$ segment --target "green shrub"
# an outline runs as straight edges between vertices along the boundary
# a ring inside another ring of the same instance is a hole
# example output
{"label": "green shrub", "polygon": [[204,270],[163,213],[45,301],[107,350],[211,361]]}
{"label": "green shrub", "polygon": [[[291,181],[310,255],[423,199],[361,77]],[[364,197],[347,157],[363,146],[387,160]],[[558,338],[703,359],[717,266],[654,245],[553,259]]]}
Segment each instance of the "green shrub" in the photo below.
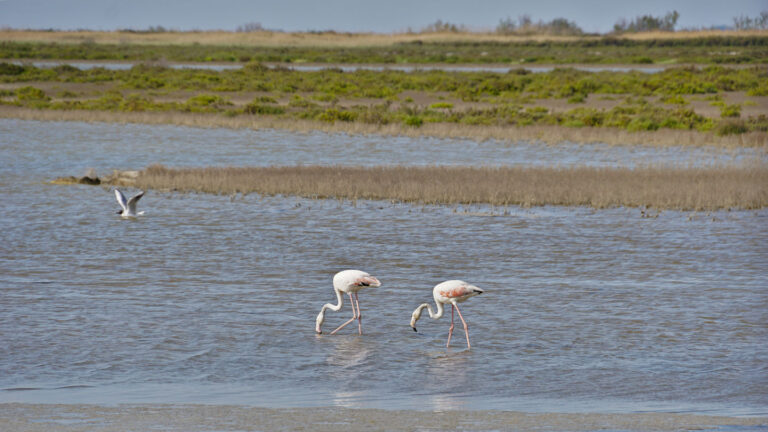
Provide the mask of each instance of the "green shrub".
{"label": "green shrub", "polygon": [[768,80],[764,76],[757,85],[747,90],[747,95],[752,96],[768,96]]}
{"label": "green shrub", "polygon": [[199,94],[188,99],[185,105],[192,107],[217,107],[230,106],[233,104],[226,99],[218,95],[206,94]]}
{"label": "green shrub", "polygon": [[320,94],[316,94],[312,96],[312,99],[322,102],[327,102],[334,103],[338,102],[338,98],[333,94],[329,93],[322,93]]}
{"label": "green shrub", "polygon": [[317,107],[317,104],[305,99],[301,96],[295,93],[288,104],[290,107],[305,108],[310,108]]}
{"label": "green shrub", "polygon": [[567,102],[570,103],[583,103],[587,100],[586,99],[585,95],[581,93],[578,93],[568,98]]}
{"label": "green shrub", "polygon": [[27,86],[16,89],[16,95],[19,101],[49,101],[50,97],[47,96],[44,91],[35,87],[30,86]]}
{"label": "green shrub", "polygon": [[748,128],[745,123],[741,120],[726,120],[728,121],[723,121],[718,124],[715,130],[715,133],[720,136],[742,134],[748,132]]}
{"label": "green shrub", "polygon": [[136,94],[130,95],[119,103],[118,109],[122,111],[135,112],[146,111],[152,109],[152,101],[140,95]]}
{"label": "green shrub", "polygon": [[659,129],[659,124],[654,121],[653,119],[645,117],[639,117],[632,119],[626,127],[627,130],[632,132],[639,131],[653,131]]}
{"label": "green shrub", "polygon": [[105,92],[101,97],[96,99],[85,101],[82,107],[86,109],[105,110],[109,110],[113,111],[119,109],[124,99],[121,92],[115,90]]}
{"label": "green shrub", "polygon": [[755,117],[750,116],[746,121],[748,127],[751,131],[768,132],[768,118],[765,114],[761,114]]}
{"label": "green shrub", "polygon": [[349,122],[355,121],[357,117],[357,113],[350,111],[343,110],[339,110],[334,108],[330,108],[316,116],[316,119],[321,121],[330,122],[340,121]]}
{"label": "green shrub", "polygon": [[387,104],[379,104],[360,111],[358,114],[357,120],[364,123],[382,125],[388,124],[393,121],[393,115]]}
{"label": "green shrub", "polygon": [[448,102],[438,102],[430,105],[430,108],[437,109],[445,108],[449,109],[453,108],[453,104]]}
{"label": "green shrub", "polygon": [[279,115],[285,113],[285,109],[279,106],[265,105],[258,103],[254,102],[249,104],[244,107],[243,111],[248,114],[271,115]]}
{"label": "green shrub", "polygon": [[734,104],[726,105],[728,104],[721,106],[721,117],[725,118],[728,117],[740,117],[741,113],[741,104]]}
{"label": "green shrub", "polygon": [[0,75],[20,75],[25,72],[25,68],[22,66],[10,63],[0,63]]}
{"label": "green shrub", "polygon": [[596,109],[590,108],[577,108],[572,110],[571,110],[564,114],[565,121],[564,125],[569,126],[575,126],[580,127],[584,126],[595,127],[601,126],[605,120],[605,113]]}
{"label": "green shrub", "polygon": [[423,119],[417,115],[409,115],[404,118],[403,123],[406,125],[414,127],[420,127],[423,123]]}
{"label": "green shrub", "polygon": [[55,95],[59,98],[73,98],[78,96],[78,94],[73,92],[64,90],[65,91],[61,91]]}
{"label": "green shrub", "polygon": [[264,95],[261,96],[257,97],[256,97],[253,102],[256,103],[264,103],[277,104],[277,100],[272,97]]}
{"label": "green shrub", "polygon": [[269,67],[268,67],[260,62],[256,61],[252,62],[250,62],[245,65],[244,65],[242,70],[245,72],[256,73],[263,73],[269,70]]}
{"label": "green shrub", "polygon": [[688,105],[688,102],[683,96],[679,95],[673,95],[666,98],[662,99],[662,102],[666,104],[684,105]]}

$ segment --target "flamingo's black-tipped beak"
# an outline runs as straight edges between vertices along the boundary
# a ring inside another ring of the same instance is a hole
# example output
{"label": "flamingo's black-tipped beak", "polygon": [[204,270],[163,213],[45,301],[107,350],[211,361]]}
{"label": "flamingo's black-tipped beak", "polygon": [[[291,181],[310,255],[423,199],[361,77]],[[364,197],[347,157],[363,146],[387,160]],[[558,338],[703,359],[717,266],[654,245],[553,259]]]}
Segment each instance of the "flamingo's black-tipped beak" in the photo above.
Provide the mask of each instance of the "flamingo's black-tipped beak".
{"label": "flamingo's black-tipped beak", "polygon": [[118,210],[117,212],[116,210],[116,214],[121,214],[122,212],[122,210]]}
{"label": "flamingo's black-tipped beak", "polygon": [[413,332],[417,332],[417,331],[416,327],[412,327],[412,329],[415,331]]}

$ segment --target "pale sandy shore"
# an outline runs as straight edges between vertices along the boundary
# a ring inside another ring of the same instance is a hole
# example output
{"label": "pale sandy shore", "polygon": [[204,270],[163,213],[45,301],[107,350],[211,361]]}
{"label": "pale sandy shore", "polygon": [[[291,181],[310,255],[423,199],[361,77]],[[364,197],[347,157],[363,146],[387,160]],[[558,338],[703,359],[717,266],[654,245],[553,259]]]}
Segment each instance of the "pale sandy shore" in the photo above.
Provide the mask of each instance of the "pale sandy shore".
{"label": "pale sandy shore", "polygon": [[217,405],[120,405],[116,406],[29,404],[0,404],[0,430],[8,432],[17,431],[147,431],[151,430],[172,431],[335,431],[469,431],[513,430],[520,431],[586,431],[609,430],[654,431],[707,430],[756,431],[768,427],[768,418],[728,417],[662,413],[602,414],[590,413],[533,413],[498,411],[454,411],[436,412],[401,410],[353,409],[333,407],[323,408],[294,408],[278,409]]}

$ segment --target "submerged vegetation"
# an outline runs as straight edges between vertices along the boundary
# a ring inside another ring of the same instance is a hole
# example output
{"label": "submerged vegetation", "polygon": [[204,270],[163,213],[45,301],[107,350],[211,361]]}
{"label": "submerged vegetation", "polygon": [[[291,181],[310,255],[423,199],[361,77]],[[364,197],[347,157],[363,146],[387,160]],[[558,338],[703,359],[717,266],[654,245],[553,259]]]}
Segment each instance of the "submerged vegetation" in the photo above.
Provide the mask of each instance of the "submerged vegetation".
{"label": "submerged vegetation", "polygon": [[574,167],[570,168],[540,167],[417,167],[389,166],[365,168],[361,167],[331,166],[171,168],[155,164],[140,172],[131,186],[154,189],[222,194],[253,193],[268,195],[293,195],[316,198],[391,200],[427,204],[490,204],[496,206],[518,205],[525,206],[553,205],[586,206],[601,208],[621,206],[687,210],[710,210],[728,208],[756,209],[768,206],[768,168],[758,163],[739,166],[688,168],[655,167],[619,168]]}

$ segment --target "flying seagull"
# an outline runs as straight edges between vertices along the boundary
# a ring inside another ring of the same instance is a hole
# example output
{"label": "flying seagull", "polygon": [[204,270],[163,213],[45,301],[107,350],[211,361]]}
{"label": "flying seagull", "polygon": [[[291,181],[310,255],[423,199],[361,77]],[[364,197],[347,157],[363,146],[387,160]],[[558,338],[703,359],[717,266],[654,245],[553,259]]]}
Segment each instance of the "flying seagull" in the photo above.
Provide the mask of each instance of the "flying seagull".
{"label": "flying seagull", "polygon": [[119,189],[115,189],[115,194],[116,198],[122,209],[116,212],[123,217],[133,217],[143,215],[145,211],[136,212],[136,205],[140,198],[145,194],[144,190],[138,193],[127,200],[124,195]]}

